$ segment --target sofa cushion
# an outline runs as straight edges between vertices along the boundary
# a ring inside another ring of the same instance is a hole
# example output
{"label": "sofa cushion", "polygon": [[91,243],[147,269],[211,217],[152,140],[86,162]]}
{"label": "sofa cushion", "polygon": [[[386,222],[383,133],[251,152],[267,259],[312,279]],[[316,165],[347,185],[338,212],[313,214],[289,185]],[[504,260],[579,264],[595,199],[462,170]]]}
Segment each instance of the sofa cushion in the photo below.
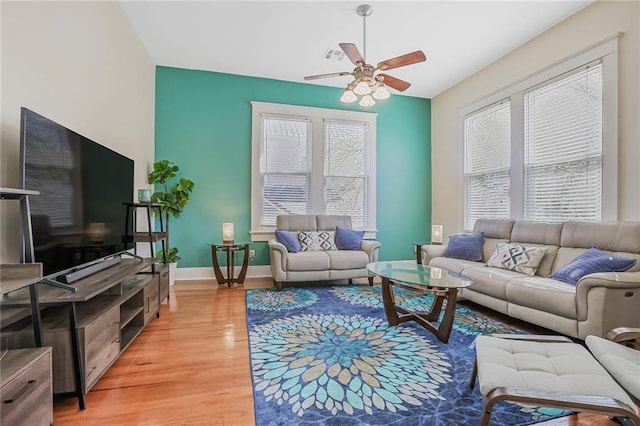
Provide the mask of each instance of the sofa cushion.
{"label": "sofa cushion", "polygon": [[636,264],[637,260],[632,258],[620,257],[614,255],[603,251],[595,247],[592,248],[581,254],[571,262],[554,273],[551,277],[574,285],[584,276],[592,273],[603,272],[621,272],[630,268]]}
{"label": "sofa cushion", "polygon": [[329,258],[329,268],[332,270],[344,270],[365,268],[369,261],[368,255],[364,251],[356,250],[340,250],[336,251],[327,251],[326,253]]}
{"label": "sofa cushion", "polygon": [[638,399],[640,399],[640,351],[611,341],[594,335],[590,335],[584,340],[587,346],[595,358],[600,362],[616,381],[620,384],[630,393]]}
{"label": "sofa cushion", "polygon": [[559,246],[560,244],[563,223],[547,223],[524,221],[516,221],[514,225],[510,238],[511,242],[516,242],[520,241],[529,243],[532,245],[552,245]]}
{"label": "sofa cushion", "polygon": [[337,225],[335,233],[335,241],[336,247],[340,250],[360,250],[361,244],[364,236],[365,230],[359,231],[342,228]]}
{"label": "sofa cushion", "polygon": [[477,233],[482,232],[486,238],[490,238],[508,240],[510,237],[515,221],[511,219],[479,219],[474,223],[474,227],[473,231]]}
{"label": "sofa cushion", "polygon": [[337,250],[332,233],[325,231],[299,231],[298,236],[301,248],[300,251],[314,251],[333,250]]}
{"label": "sofa cushion", "polygon": [[523,273],[533,277],[546,252],[546,247],[530,247],[518,244],[510,243],[500,243],[496,245],[496,249],[494,253],[485,265],[504,269]]}
{"label": "sofa cushion", "polygon": [[276,230],[275,232],[276,240],[285,246],[288,252],[295,253],[299,252],[301,250],[301,246],[298,237],[297,233],[289,231],[282,231]]}
{"label": "sofa cushion", "polygon": [[464,234],[459,234],[450,236],[446,251],[445,252],[445,257],[469,260],[474,261],[478,261],[482,260],[483,250],[482,252],[484,236],[483,231],[478,233]]}
{"label": "sofa cushion", "polygon": [[499,299],[506,300],[506,286],[509,281],[515,278],[522,277],[523,274],[498,268],[489,267],[479,264],[463,269],[462,274],[473,281],[471,290],[485,294]]}
{"label": "sofa cushion", "polygon": [[593,246],[599,247],[600,249],[615,252],[621,252],[640,253],[640,222],[603,222],[599,223],[585,222],[566,222],[563,226],[561,240],[561,247],[578,247],[587,249]]}
{"label": "sofa cushion", "polygon": [[321,251],[302,251],[298,253],[287,253],[287,271],[324,271],[329,269],[329,258],[327,254],[329,252]]}
{"label": "sofa cushion", "polygon": [[316,215],[317,226],[317,230],[328,230],[335,231],[336,227],[339,226],[345,229],[351,229],[352,225],[351,216],[345,215]]}
{"label": "sofa cushion", "polygon": [[293,231],[312,231],[317,230],[316,219],[316,215],[278,215],[276,218],[276,229],[280,230]]}
{"label": "sofa cushion", "polygon": [[550,313],[566,318],[573,319],[577,319],[576,287],[574,286],[554,279],[534,276],[535,277],[525,277],[521,275],[509,281],[506,286],[506,300],[511,304],[515,304]]}
{"label": "sofa cushion", "polygon": [[477,262],[461,259],[450,258],[442,257],[433,257],[429,262],[429,266],[437,267],[448,270],[453,272],[460,273],[465,269],[472,266],[482,266],[481,262]]}
{"label": "sofa cushion", "polygon": [[480,392],[484,395],[499,387],[520,388],[545,392],[558,392],[568,394],[589,395],[613,398],[625,405],[629,410],[636,411],[635,404],[591,354],[581,344],[553,342],[549,343],[504,339],[487,336],[479,336],[475,341]]}

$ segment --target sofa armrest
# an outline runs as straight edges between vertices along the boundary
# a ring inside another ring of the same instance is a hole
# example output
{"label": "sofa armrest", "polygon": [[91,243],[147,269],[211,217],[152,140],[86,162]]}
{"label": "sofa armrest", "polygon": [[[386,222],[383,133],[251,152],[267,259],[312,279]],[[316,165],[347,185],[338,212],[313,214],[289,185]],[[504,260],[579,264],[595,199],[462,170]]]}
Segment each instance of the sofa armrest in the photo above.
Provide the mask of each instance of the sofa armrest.
{"label": "sofa armrest", "polygon": [[286,265],[287,255],[288,252],[285,246],[274,239],[269,239],[268,244],[270,254],[271,268],[274,281],[283,281],[285,278],[287,269]]}
{"label": "sofa armrest", "polygon": [[576,289],[577,317],[578,321],[584,321],[589,317],[600,317],[604,328],[598,333],[591,333],[603,336],[612,328],[617,326],[640,327],[640,316],[637,308],[640,297],[640,271],[633,272],[616,272],[596,273],[587,275],[578,281]]}
{"label": "sofa armrest", "polygon": [[367,253],[370,263],[377,262],[379,250],[381,246],[380,242],[373,240],[362,240],[361,246],[361,250]]}
{"label": "sofa armrest", "polygon": [[446,245],[438,245],[430,244],[428,245],[424,245],[421,247],[423,255],[422,260],[423,265],[428,265],[431,260],[436,257],[443,257],[447,247]]}

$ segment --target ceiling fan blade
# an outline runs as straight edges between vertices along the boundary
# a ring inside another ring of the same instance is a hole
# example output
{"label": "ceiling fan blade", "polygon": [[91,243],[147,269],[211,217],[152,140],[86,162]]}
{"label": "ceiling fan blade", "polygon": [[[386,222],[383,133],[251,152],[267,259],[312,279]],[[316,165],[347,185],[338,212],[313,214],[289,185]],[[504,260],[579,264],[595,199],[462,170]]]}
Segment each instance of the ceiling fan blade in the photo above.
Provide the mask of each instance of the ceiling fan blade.
{"label": "ceiling fan blade", "polygon": [[365,61],[355,44],[351,43],[339,43],[340,48],[343,50],[347,57],[351,60],[354,65],[360,63],[364,64]]}
{"label": "ceiling fan blade", "polygon": [[344,71],[346,72],[341,72],[322,74],[318,75],[306,76],[305,75],[304,80],[309,80],[325,78],[332,77],[336,77],[350,75],[352,73]]}
{"label": "ceiling fan blade", "polygon": [[379,77],[382,77],[382,81],[384,85],[388,86],[402,92],[409,88],[411,85],[410,83],[405,81],[386,74],[379,74],[375,77],[380,81]]}
{"label": "ceiling fan blade", "polygon": [[384,70],[388,70],[421,62],[426,60],[426,55],[420,50],[400,56],[377,63],[377,69]]}

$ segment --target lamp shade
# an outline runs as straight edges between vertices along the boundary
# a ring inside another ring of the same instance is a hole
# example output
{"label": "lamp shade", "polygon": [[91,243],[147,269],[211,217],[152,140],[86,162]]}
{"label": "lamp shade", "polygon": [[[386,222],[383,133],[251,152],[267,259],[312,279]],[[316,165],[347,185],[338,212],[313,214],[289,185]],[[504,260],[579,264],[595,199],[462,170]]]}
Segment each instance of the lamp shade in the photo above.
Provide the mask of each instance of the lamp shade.
{"label": "lamp shade", "polygon": [[341,102],[346,103],[350,103],[355,102],[358,98],[355,94],[351,89],[346,89],[344,93],[342,95],[340,99]]}
{"label": "lamp shade", "polygon": [[432,225],[431,234],[431,243],[434,244],[442,244],[443,240],[443,225]]}
{"label": "lamp shade", "polygon": [[362,80],[360,81],[359,81],[355,88],[353,90],[354,93],[358,95],[367,95],[371,93],[371,88],[366,80]]}
{"label": "lamp shade", "polygon": [[233,243],[234,237],[234,223],[223,223],[222,225],[222,229],[223,243]]}
{"label": "lamp shade", "polygon": [[365,107],[370,107],[376,104],[375,100],[374,100],[371,95],[366,95],[364,96],[363,96],[359,103],[360,106]]}
{"label": "lamp shade", "polygon": [[391,96],[388,90],[384,85],[380,84],[373,94],[374,99],[383,100],[387,99]]}

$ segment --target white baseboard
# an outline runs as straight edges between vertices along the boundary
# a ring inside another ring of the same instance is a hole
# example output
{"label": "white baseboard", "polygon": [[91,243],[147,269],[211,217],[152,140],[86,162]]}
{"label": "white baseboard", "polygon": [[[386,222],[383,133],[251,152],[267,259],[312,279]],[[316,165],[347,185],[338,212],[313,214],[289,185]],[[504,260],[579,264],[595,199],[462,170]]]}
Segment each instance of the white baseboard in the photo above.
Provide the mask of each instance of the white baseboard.
{"label": "white baseboard", "polygon": [[[176,280],[192,280],[215,279],[214,271],[212,267],[204,267],[182,268],[178,267],[176,273]],[[259,265],[255,266],[248,266],[246,278],[257,278],[272,277],[271,270],[269,265]],[[239,271],[240,267],[236,265],[235,269],[236,275]],[[226,276],[226,268],[222,268],[222,273]]]}
{"label": "white baseboard", "polygon": [[[192,280],[215,279],[214,271],[212,267],[204,267],[182,268],[178,267],[176,273],[176,280]],[[271,278],[272,276],[270,265],[257,265],[255,266],[248,266],[246,278]],[[222,273],[226,276],[226,268],[222,267]],[[236,275],[240,268],[240,267],[236,265],[235,269]],[[416,259],[406,259],[412,261]]]}

